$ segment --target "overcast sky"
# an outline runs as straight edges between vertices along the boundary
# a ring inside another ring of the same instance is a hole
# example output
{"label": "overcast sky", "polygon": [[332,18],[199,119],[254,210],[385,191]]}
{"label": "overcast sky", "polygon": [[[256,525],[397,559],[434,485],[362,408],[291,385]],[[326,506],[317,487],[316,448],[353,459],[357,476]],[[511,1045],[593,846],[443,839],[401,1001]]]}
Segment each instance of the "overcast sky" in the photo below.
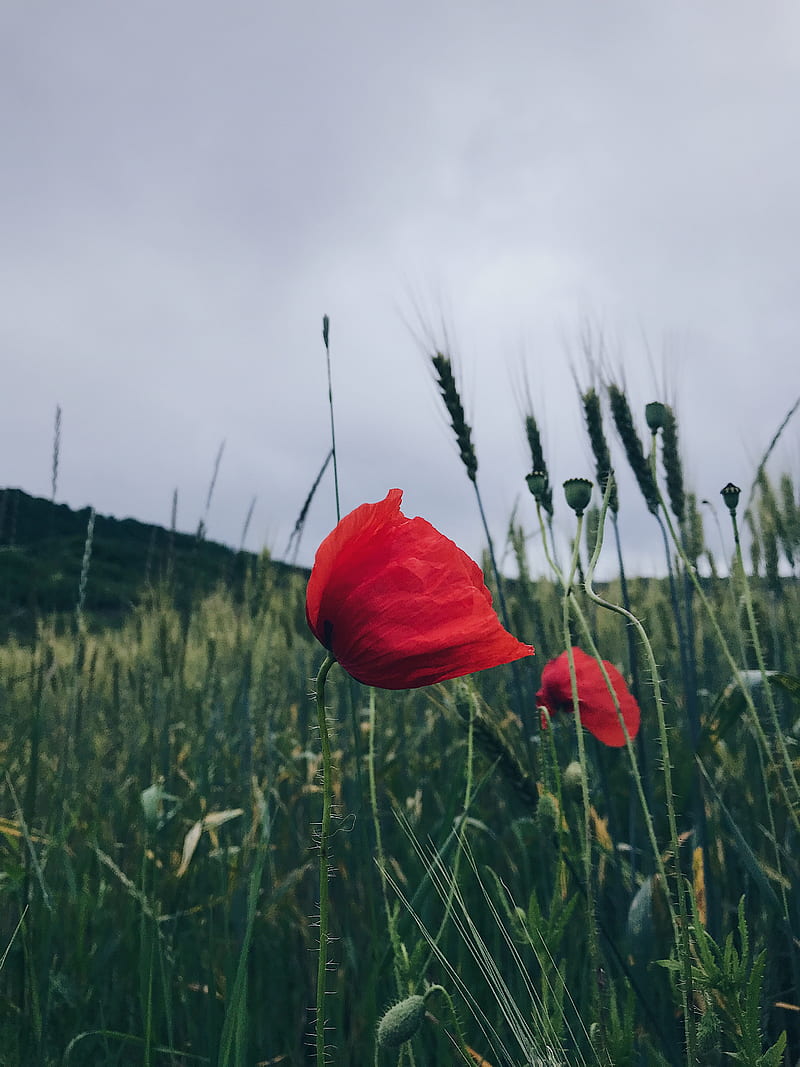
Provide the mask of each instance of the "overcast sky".
{"label": "overcast sky", "polygon": [[[168,525],[175,487],[180,529],[197,529],[220,442],[227,442],[208,520],[208,537],[238,545],[250,500],[258,497],[246,547],[282,556],[294,522],[330,444],[322,316],[329,315],[342,510],[402,487],[407,514],[422,514],[477,557],[485,540],[420,340],[451,345],[478,451],[479,477],[493,534],[501,542],[513,507],[531,531],[536,519],[523,477],[531,467],[522,426],[526,377],[554,481],[593,473],[572,371],[588,382],[580,339],[603,337],[612,374],[626,383],[636,411],[658,396],[678,408],[689,486],[715,502],[728,479],[748,486],[759,458],[800,391],[800,138],[800,5],[774,2],[441,2],[299,4],[198,0],[8,2],[0,6],[0,483],[49,497],[54,409],[63,408],[58,501]],[[629,552],[644,567],[660,556],[659,540],[633,488],[623,482],[621,519]],[[298,559],[305,564],[336,520],[332,478],[326,477],[312,506]],[[774,472],[800,467],[800,417],[785,434]]]}

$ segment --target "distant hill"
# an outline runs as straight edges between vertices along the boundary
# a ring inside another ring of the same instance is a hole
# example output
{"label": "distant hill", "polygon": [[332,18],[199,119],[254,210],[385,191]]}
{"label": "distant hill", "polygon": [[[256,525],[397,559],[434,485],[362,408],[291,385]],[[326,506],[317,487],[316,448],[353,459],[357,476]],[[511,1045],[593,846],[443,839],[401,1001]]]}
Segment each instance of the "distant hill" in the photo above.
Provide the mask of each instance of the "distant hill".
{"label": "distant hill", "polygon": [[[132,519],[121,520],[99,515],[95,519],[85,605],[88,618],[101,616],[105,623],[124,617],[148,589],[168,580],[179,604],[212,589],[221,582],[235,589],[240,588],[247,569],[258,558],[250,552],[238,552],[220,544]],[[30,495],[17,488],[0,489],[0,641],[13,633],[24,639],[34,634],[37,617],[74,612],[78,600],[80,579],[91,509],[75,509]],[[301,570],[274,561],[270,565],[283,575]]]}

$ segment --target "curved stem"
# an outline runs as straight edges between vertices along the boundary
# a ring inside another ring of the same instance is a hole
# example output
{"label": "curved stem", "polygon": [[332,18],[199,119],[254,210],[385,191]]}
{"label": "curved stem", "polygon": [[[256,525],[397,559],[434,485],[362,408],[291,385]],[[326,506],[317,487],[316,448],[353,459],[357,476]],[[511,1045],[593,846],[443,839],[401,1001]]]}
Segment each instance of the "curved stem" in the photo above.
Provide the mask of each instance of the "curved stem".
{"label": "curved stem", "polygon": [[425,1005],[433,996],[438,996],[446,1006],[454,1032],[449,1035],[461,1057],[466,1063],[472,1064],[474,1061],[463,1035],[456,1011],[451,997],[447,990],[439,984],[432,984],[424,994]]}
{"label": "curved stem", "polygon": [[320,917],[319,922],[319,951],[316,1002],[316,1047],[317,1067],[325,1067],[325,995],[329,922],[329,854],[333,796],[331,755],[324,696],[326,679],[331,667],[337,661],[329,652],[319,671],[316,681],[316,698],[322,753],[323,797],[323,812],[319,838],[320,853],[319,874]]}

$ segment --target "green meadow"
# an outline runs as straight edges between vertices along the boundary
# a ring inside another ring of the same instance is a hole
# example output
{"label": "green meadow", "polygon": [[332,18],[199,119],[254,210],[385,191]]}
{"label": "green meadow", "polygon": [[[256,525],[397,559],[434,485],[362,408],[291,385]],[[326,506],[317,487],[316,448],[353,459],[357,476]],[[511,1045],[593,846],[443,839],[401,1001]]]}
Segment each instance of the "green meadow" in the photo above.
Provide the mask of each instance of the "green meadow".
{"label": "green meadow", "polygon": [[[612,386],[578,395],[594,460],[592,504],[582,516],[572,514],[560,485],[550,485],[534,412],[524,422],[532,457],[529,504],[508,522],[506,545],[488,545],[481,566],[509,631],[538,648],[536,657],[429,688],[395,692],[367,689],[334,664],[325,691],[334,761],[325,1043],[328,1062],[349,1065],[716,1065],[776,1067],[800,1062],[800,506],[797,471],[775,470],[771,455],[713,504],[721,529],[704,530],[711,514],[692,494],[692,458],[682,457],[675,414],[649,408]],[[260,1066],[314,1062],[318,954],[321,758],[313,682],[326,653],[307,630],[304,603],[308,572],[170,531],[98,519],[5,490],[0,509],[0,1065]],[[565,712],[543,729],[536,699],[545,662],[572,644],[620,667],[641,707],[641,733],[623,748],[607,748]],[[628,574],[617,521],[636,492],[643,494],[666,578]],[[481,521],[480,470],[448,359],[433,364]],[[593,581],[593,558],[601,546],[618,568],[611,581]],[[553,564],[532,575],[526,546],[534,533]],[[633,469],[634,487],[618,497],[612,467]],[[513,579],[497,576],[495,558],[514,559]],[[552,515],[574,543],[552,545]]]}

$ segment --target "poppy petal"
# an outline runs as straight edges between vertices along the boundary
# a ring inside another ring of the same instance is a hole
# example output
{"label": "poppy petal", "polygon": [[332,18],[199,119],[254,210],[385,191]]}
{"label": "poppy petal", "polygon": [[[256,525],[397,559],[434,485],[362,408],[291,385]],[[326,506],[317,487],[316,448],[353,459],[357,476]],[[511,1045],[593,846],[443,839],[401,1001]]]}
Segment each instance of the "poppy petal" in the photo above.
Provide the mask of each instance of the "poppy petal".
{"label": "poppy petal", "polygon": [[503,664],[533,654],[533,648],[518,641],[502,627],[492,607],[492,600],[479,567],[460,549],[423,518],[407,518],[401,511],[402,491],[394,488],[381,503],[363,505],[348,514],[319,547],[308,586],[306,608],[310,629],[354,678],[366,684],[388,689],[415,688]]}

